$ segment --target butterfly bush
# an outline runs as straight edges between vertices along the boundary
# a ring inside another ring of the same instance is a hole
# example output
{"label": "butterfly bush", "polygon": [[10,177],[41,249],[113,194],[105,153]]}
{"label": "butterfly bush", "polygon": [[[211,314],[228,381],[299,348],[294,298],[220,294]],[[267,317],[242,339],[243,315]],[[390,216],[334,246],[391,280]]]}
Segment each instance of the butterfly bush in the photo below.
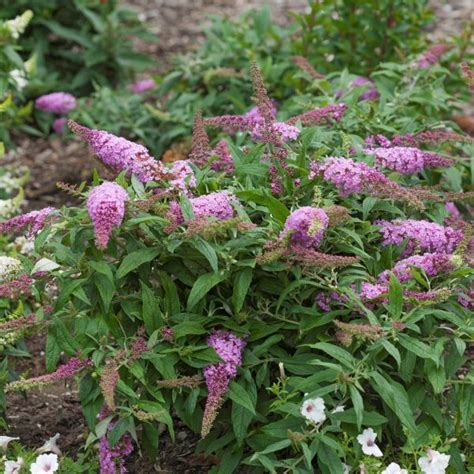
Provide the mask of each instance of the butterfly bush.
{"label": "butterfly bush", "polygon": [[96,246],[100,249],[106,248],[113,228],[121,224],[125,213],[125,204],[128,199],[127,192],[118,184],[110,182],[105,182],[92,190],[87,201],[87,207],[89,215],[94,225]]}
{"label": "butterfly bush", "polygon": [[456,248],[463,239],[463,231],[460,229],[455,229],[451,227],[445,227],[436,223],[424,220],[419,220],[410,219],[406,220],[384,221],[382,220],[375,222],[381,226],[380,232],[382,235],[384,245],[400,245],[403,241],[407,240],[407,244],[403,252],[402,256],[408,256],[417,251],[432,253],[453,253]]}
{"label": "butterfly bush", "polygon": [[447,167],[452,166],[453,162],[452,160],[442,157],[434,153],[427,152],[411,147],[398,147],[376,148],[368,152],[375,154],[376,160],[376,164],[398,172],[402,174],[408,175],[420,172],[425,168],[438,167]]}
{"label": "butterfly bush", "polygon": [[55,209],[51,207],[47,207],[37,211],[33,211],[11,218],[0,223],[0,233],[18,233],[23,232],[27,229],[29,229],[27,235],[30,236],[34,235],[40,231],[46,224],[49,218]]}
{"label": "butterfly bush", "polygon": [[87,141],[99,159],[106,165],[117,171],[124,171],[130,174],[136,175],[139,180],[143,182],[151,181],[162,176],[163,172],[163,167],[152,157],[144,146],[116,136],[105,131],[89,129],[76,123],[73,121],[69,121],[69,125],[72,131],[83,139]]}
{"label": "butterfly bush", "polygon": [[153,79],[149,78],[147,79],[142,79],[135,82],[129,85],[129,87],[128,87],[130,91],[136,94],[140,94],[148,91],[155,88],[156,87],[156,83]]}
{"label": "butterfly bush", "polygon": [[[173,163],[157,161],[144,145],[70,121],[71,130],[88,143],[105,168],[107,182],[96,178],[91,186],[61,187],[83,201],[77,205],[30,214],[0,223],[4,236],[30,230],[34,242],[29,255],[18,255],[19,270],[1,283],[0,347],[13,348],[22,336],[40,330],[48,333],[46,355],[47,373],[31,379],[5,372],[6,391],[29,390],[76,377],[83,412],[97,449],[101,472],[126,472],[132,452],[154,458],[163,429],[174,438],[176,423],[201,436],[198,450],[220,465],[213,470],[397,473],[454,471],[464,463],[460,454],[468,444],[471,389],[466,369],[473,272],[469,140],[444,126],[435,106],[424,106],[418,99],[444,83],[429,79],[411,64],[393,68],[384,86],[384,100],[358,100],[349,95],[332,104],[333,84],[315,80],[306,92],[299,76],[283,95],[277,95],[255,63],[250,68],[254,96],[239,101],[246,113],[212,116],[207,107],[186,119],[193,137],[183,137],[183,158]],[[32,269],[48,263],[51,269],[45,278],[37,278]],[[442,67],[428,71],[438,78]],[[224,104],[221,110],[232,111],[233,104]],[[12,252],[19,252],[20,242],[12,245]]]}
{"label": "butterfly bush", "polygon": [[[210,217],[220,220],[226,220],[234,217],[235,211],[231,203],[236,201],[235,197],[226,191],[221,191],[190,199],[190,202],[195,218]],[[183,223],[184,219],[180,205],[175,201],[170,204],[170,209],[169,214],[172,220],[177,223]]]}
{"label": "butterfly bush", "polygon": [[56,92],[41,96],[36,99],[35,104],[37,108],[43,111],[48,112],[59,114],[66,114],[75,109],[76,107],[76,100],[74,96],[68,93],[62,92]]}
{"label": "butterfly bush", "polygon": [[329,218],[323,209],[308,207],[303,207],[293,212],[286,220],[282,234],[289,234],[293,245],[299,245],[303,247],[318,247],[323,237],[329,222]]}
{"label": "butterfly bush", "polygon": [[216,352],[223,361],[222,363],[214,364],[209,366],[204,369],[204,376],[208,390],[208,395],[204,412],[201,431],[201,436],[204,437],[210,432],[218,411],[223,401],[223,397],[232,378],[236,377],[237,369],[241,365],[242,351],[245,346],[245,341],[229,332],[223,331],[219,331],[208,337],[207,342]]}

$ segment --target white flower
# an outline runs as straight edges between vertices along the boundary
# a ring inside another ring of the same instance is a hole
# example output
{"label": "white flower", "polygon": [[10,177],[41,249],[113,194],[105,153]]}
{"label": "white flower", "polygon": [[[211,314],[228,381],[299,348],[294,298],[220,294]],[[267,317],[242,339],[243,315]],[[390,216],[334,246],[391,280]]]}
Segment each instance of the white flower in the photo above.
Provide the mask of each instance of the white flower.
{"label": "white flower", "polygon": [[343,474],[349,474],[350,472],[350,466],[344,463],[343,464]]}
{"label": "white flower", "polygon": [[301,407],[301,413],[305,418],[314,423],[318,423],[322,422],[326,419],[325,410],[325,406],[323,398],[317,398],[315,399],[309,399],[304,401]]}
{"label": "white flower", "polygon": [[344,405],[340,405],[336,407],[332,410],[331,414],[332,413],[333,414],[343,412],[345,411],[345,407]]}
{"label": "white flower", "polygon": [[7,450],[8,446],[9,443],[14,440],[18,440],[21,438],[17,437],[1,436],[0,437],[0,448],[5,451]]}
{"label": "white flower", "polygon": [[28,84],[28,80],[24,71],[22,71],[19,69],[15,69],[10,71],[10,78],[12,82],[16,87],[18,90],[22,90]]}
{"label": "white flower", "polygon": [[381,457],[384,455],[379,448],[375,443],[376,435],[372,428],[364,429],[361,434],[357,436],[357,440],[362,447],[363,454],[370,455],[377,457]]}
{"label": "white flower", "polygon": [[406,469],[402,469],[397,463],[392,462],[386,469],[381,472],[381,474],[408,474],[408,472]]}
{"label": "white flower", "polygon": [[23,458],[19,457],[18,457],[16,461],[5,461],[4,466],[4,474],[19,474],[22,467],[23,467],[24,463],[24,462]]}
{"label": "white flower", "polygon": [[0,256],[0,279],[4,279],[9,276],[15,275],[17,273],[21,270],[21,262],[17,259],[11,257],[5,256]]}
{"label": "white flower", "polygon": [[47,474],[56,472],[59,468],[58,457],[56,454],[42,454],[38,456],[33,464],[31,464],[30,471],[31,474]]}
{"label": "white flower", "polygon": [[17,206],[15,204],[14,200],[10,199],[0,199],[0,217],[4,218],[8,218],[9,217],[17,210]]}
{"label": "white flower", "polygon": [[421,470],[424,474],[444,474],[449,463],[450,456],[428,448],[426,457],[421,457],[418,462]]}
{"label": "white flower", "polygon": [[57,441],[61,434],[57,433],[56,434],[56,435],[46,441],[41,447],[37,449],[37,452],[42,453],[47,453],[49,452],[54,453],[60,456],[62,455],[60,448],[57,445]]}
{"label": "white flower", "polygon": [[5,22],[6,27],[9,29],[11,35],[14,39],[18,39],[21,33],[23,33],[33,16],[33,12],[31,10],[27,10],[21,15],[17,16],[13,19]]}

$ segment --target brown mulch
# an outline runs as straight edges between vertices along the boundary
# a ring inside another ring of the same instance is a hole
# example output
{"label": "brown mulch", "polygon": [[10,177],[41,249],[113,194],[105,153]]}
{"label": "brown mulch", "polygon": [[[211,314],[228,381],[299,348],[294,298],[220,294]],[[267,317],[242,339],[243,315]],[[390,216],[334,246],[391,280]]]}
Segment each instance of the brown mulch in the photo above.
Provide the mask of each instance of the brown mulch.
{"label": "brown mulch", "polygon": [[34,138],[28,135],[17,135],[15,139],[17,147],[8,151],[3,161],[7,164],[20,165],[26,165],[30,170],[31,178],[25,189],[28,210],[38,209],[49,206],[58,207],[65,205],[78,204],[72,197],[57,188],[56,183],[61,182],[76,184],[89,179],[94,168],[97,164],[85,144],[78,141],[65,141],[57,137],[52,137],[48,139],[42,139]]}

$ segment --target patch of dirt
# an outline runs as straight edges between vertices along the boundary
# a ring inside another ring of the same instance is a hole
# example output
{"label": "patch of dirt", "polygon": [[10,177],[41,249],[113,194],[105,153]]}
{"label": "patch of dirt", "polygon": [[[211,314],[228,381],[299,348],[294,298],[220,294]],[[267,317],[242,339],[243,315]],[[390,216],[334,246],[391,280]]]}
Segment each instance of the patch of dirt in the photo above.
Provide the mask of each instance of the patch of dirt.
{"label": "patch of dirt", "polygon": [[166,71],[171,63],[172,57],[177,53],[197,49],[205,36],[203,32],[211,23],[211,16],[216,15],[235,18],[244,12],[251,9],[262,9],[266,4],[270,7],[273,21],[279,25],[289,24],[290,18],[289,12],[302,11],[307,7],[307,0],[169,0],[126,0],[126,6],[138,12],[140,19],[147,24],[150,31],[157,36],[157,42],[153,44],[137,41],[137,46],[140,51],[157,58],[156,71],[162,73]]}
{"label": "patch of dirt", "polygon": [[93,158],[86,145],[77,140],[65,142],[59,138],[40,139],[25,135],[20,135],[15,137],[16,148],[9,150],[3,160],[4,164],[25,165],[30,169],[31,177],[25,188],[27,203],[25,207],[29,210],[39,209],[47,206],[60,207],[64,205],[78,204],[74,198],[57,188],[56,183],[60,181],[72,184],[76,184],[89,179],[93,168],[97,166],[97,162]]}

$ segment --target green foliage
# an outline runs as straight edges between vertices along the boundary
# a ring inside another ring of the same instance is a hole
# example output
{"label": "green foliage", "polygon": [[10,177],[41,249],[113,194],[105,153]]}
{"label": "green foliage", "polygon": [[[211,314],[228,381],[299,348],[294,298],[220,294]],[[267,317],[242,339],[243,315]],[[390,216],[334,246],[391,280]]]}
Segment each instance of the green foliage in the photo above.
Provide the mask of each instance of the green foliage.
{"label": "green foliage", "polygon": [[[364,87],[350,87],[357,69],[334,72],[313,80],[289,59],[302,43],[289,41],[294,30],[273,27],[267,12],[244,16],[241,22],[215,21],[200,52],[177,60],[176,69],[158,80],[158,88],[144,97],[100,88],[73,113],[80,122],[144,141],[157,155],[176,141],[188,141],[193,115],[200,108],[205,116],[246,112],[252,105],[252,87],[246,71],[253,55],[259,59],[270,97],[277,99],[279,120],[342,100],[348,108],[340,122],[301,127],[299,138],[281,146],[253,142],[246,133],[231,137],[214,129],[210,140],[228,139],[235,171],[230,175],[191,163],[196,180],[195,197],[222,190],[234,194],[236,221],[194,220],[189,198],[177,189],[166,192],[168,181],[142,183],[121,173],[115,181],[129,193],[123,224],[115,228],[104,252],[94,245],[94,228],[84,204],[61,209],[56,219],[36,236],[33,254],[22,260],[27,273],[39,264],[46,265],[51,285],[36,281],[32,298],[21,297],[17,308],[3,299],[3,319],[37,310],[36,326],[47,328],[46,362],[49,370],[56,368],[62,353],[91,361],[80,373],[79,395],[89,430],[88,447],[107,434],[111,446],[126,433],[152,457],[156,452],[161,435],[156,424],[163,423],[173,440],[175,417],[196,433],[201,430],[208,389],[202,379],[203,369],[221,360],[206,340],[216,329],[225,329],[246,340],[242,363],[228,386],[211,432],[198,443],[197,450],[220,460],[210,471],[223,474],[246,468],[249,472],[344,473],[343,463],[356,467],[363,463],[369,474],[379,473],[393,460],[414,473],[427,447],[450,454],[450,473],[464,473],[472,458],[467,450],[472,433],[472,372],[467,372],[468,345],[472,332],[472,311],[464,298],[473,286],[473,269],[468,226],[464,227],[467,241],[457,247],[452,270],[433,276],[414,268],[407,282],[390,275],[387,295],[368,303],[358,296],[363,283],[371,283],[400,260],[406,245],[382,246],[378,220],[421,219],[444,224],[446,194],[461,201],[460,210],[467,217],[473,182],[472,143],[467,140],[430,145],[430,150],[454,158],[454,166],[405,175],[387,171],[387,176],[422,200],[425,208],[413,208],[409,203],[357,193],[343,197],[329,181],[310,175],[311,164],[329,156],[350,157],[358,162],[374,164],[371,155],[365,152],[364,140],[371,134],[398,135],[455,126],[447,120],[465,90],[449,90],[451,73],[442,63],[423,70],[415,66],[411,53],[402,63],[394,61],[394,48],[412,48],[410,33],[421,17],[415,10],[407,18],[406,36],[395,44],[387,34],[386,61],[375,67],[366,50],[356,50],[351,60],[369,70],[381,97],[374,101],[360,100]],[[318,251],[327,255],[357,256],[358,260],[340,268],[292,260],[286,255],[291,236],[280,237],[289,213],[306,205],[328,209],[336,204],[347,211],[347,217],[328,228]],[[363,454],[356,435],[373,427],[384,456],[379,459]],[[323,398],[326,419],[317,424],[306,420],[301,411],[303,400]],[[172,201],[179,202],[186,222],[172,226],[168,210]],[[5,341],[7,360],[24,354],[19,338]],[[83,185],[73,193],[84,200],[101,179],[96,172],[90,189]],[[346,41],[368,18],[348,27],[340,55],[348,55]],[[412,291],[443,296],[425,300],[410,297]],[[106,402],[110,415],[98,422],[97,415]],[[458,58],[463,50],[459,44],[445,58]],[[110,389],[110,363],[119,379]],[[4,361],[2,386],[17,374],[7,374]],[[327,15],[333,11],[328,3],[318,3]],[[282,190],[277,194],[272,184],[276,178]],[[43,306],[54,305],[51,314],[44,314]],[[330,298],[329,306],[321,305],[321,296]],[[403,2],[401,13],[412,4]]]}
{"label": "green foliage", "polygon": [[309,2],[309,11],[296,15],[296,21],[301,28],[295,46],[296,50],[305,57],[313,59],[318,71],[325,73],[339,70],[346,67],[354,73],[367,76],[381,63],[396,60],[401,60],[413,52],[420,52],[426,46],[420,36],[420,30],[428,24],[431,18],[426,0],[372,0],[360,2],[352,0],[319,0]]}
{"label": "green foliage", "polygon": [[135,51],[132,41],[133,37],[139,37],[147,41],[154,40],[153,36],[148,34],[134,12],[119,7],[117,1],[79,0],[68,1],[54,0],[15,1],[3,0],[0,3],[0,17],[5,19],[21,13],[25,8],[30,8],[34,14],[32,24],[20,43],[26,54],[36,56],[38,63],[38,69],[35,82],[30,85],[30,92],[35,95],[56,90],[70,91],[79,96],[91,92],[93,84],[107,85],[112,84],[116,85],[132,78],[134,73],[142,70],[155,64],[150,58]]}

